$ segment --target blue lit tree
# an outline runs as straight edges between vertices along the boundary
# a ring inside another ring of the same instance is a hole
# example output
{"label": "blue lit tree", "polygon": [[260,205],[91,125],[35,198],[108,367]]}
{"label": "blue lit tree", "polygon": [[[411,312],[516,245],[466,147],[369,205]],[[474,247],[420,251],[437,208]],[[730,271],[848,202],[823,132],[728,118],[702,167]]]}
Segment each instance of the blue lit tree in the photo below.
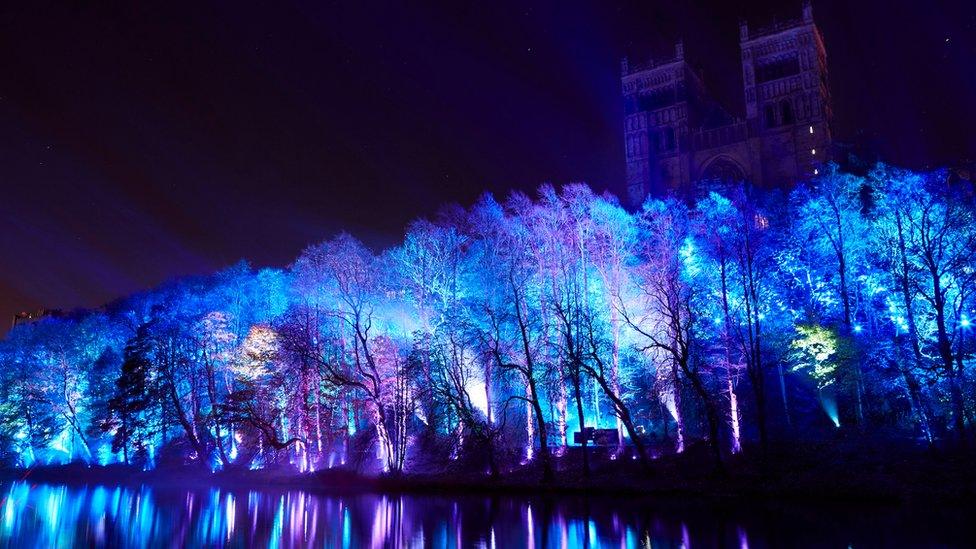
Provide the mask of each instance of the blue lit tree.
{"label": "blue lit tree", "polygon": [[545,341],[538,301],[538,286],[533,283],[534,269],[529,228],[524,224],[533,205],[526,195],[514,194],[507,205],[507,212],[490,197],[485,197],[476,205],[469,218],[472,233],[476,240],[477,268],[479,275],[478,285],[483,293],[473,307],[479,352],[488,357],[498,374],[511,376],[525,391],[521,394],[509,394],[506,400],[518,400],[527,404],[527,437],[526,458],[531,459],[535,454],[532,438],[537,435],[539,443],[538,452],[545,482],[554,478],[548,428],[543,410],[542,386],[552,373],[552,364],[542,360]]}
{"label": "blue lit tree", "polygon": [[901,282],[905,315],[898,327],[907,331],[913,347],[918,346],[917,356],[933,355],[937,357],[934,363],[948,387],[954,428],[960,438],[964,435],[966,420],[966,406],[961,383],[965,375],[964,342],[976,277],[976,220],[970,198],[945,185],[944,174],[935,173],[924,176],[880,167],[874,174],[882,207],[882,222],[887,224],[888,241],[897,245],[894,272]]}
{"label": "blue lit tree", "polygon": [[717,466],[721,468],[722,462],[719,434],[719,419],[716,402],[708,379],[711,373],[700,353],[699,279],[702,275],[700,262],[691,231],[690,212],[683,204],[670,201],[648,201],[644,205],[639,224],[641,231],[640,267],[635,270],[634,279],[637,287],[639,314],[622,307],[625,320],[643,340],[638,345],[656,361],[659,370],[670,371],[679,422],[679,434],[683,436],[679,395],[681,390],[680,383],[682,379],[688,383],[703,408],[708,430],[708,441]]}
{"label": "blue lit tree", "polygon": [[0,439],[4,444],[4,452],[15,464],[28,467],[35,463],[39,453],[43,453],[59,431],[57,417],[51,401],[52,388],[46,380],[47,376],[34,356],[38,345],[36,324],[16,327],[4,342],[2,358],[3,364],[3,374],[0,398]]}
{"label": "blue lit tree", "polygon": [[[800,187],[793,195],[797,216],[793,236],[806,252],[803,257],[807,264],[807,272],[816,279],[824,281],[833,291],[819,293],[820,309],[826,317],[813,320],[839,329],[840,337],[851,337],[855,322],[855,290],[853,281],[862,280],[867,270],[866,252],[870,239],[868,234],[870,227],[864,214],[865,204],[863,197],[866,191],[864,178],[842,172],[834,165],[824,168],[824,173],[809,185]],[[851,354],[845,366],[851,373],[855,404],[855,414],[858,424],[863,423],[863,373],[859,358]]]}
{"label": "blue lit tree", "polygon": [[741,430],[738,397],[735,391],[739,376],[745,365],[735,338],[740,301],[735,292],[737,277],[735,255],[740,224],[738,211],[730,200],[716,193],[712,193],[707,197],[699,201],[696,206],[697,215],[693,225],[696,241],[701,251],[702,269],[715,274],[710,277],[700,277],[700,283],[705,284],[699,310],[704,317],[712,319],[711,338],[714,342],[708,353],[708,358],[714,365],[715,374],[723,376],[723,390],[728,400],[728,410],[727,419],[731,436],[731,449],[734,454],[741,450]]}
{"label": "blue lit tree", "polygon": [[157,395],[153,394],[151,379],[153,367],[151,357],[153,350],[151,330],[153,324],[147,323],[139,327],[136,334],[126,345],[121,370],[115,384],[115,393],[108,403],[109,419],[103,425],[103,429],[112,435],[112,451],[122,453],[124,463],[144,464],[149,459],[147,446],[153,442],[150,438],[150,425],[147,415]]}
{"label": "blue lit tree", "polygon": [[[808,412],[814,386],[826,413],[840,425],[834,394],[860,428],[896,427],[935,443],[949,430],[962,438],[974,416],[971,317],[976,311],[976,222],[973,196],[938,172],[926,174],[879,166],[865,177],[831,169],[784,201],[774,192],[734,190],[726,197],[711,193],[692,207],[676,200],[651,200],[637,214],[626,211],[612,196],[597,196],[586,185],[542,186],[533,198],[517,192],[501,203],[486,195],[468,211],[455,206],[409,227],[400,245],[377,254],[345,233],[308,249],[289,268],[255,271],[244,262],[209,276],[185,277],[89,311],[53,316],[13,328],[0,346],[0,458],[10,464],[123,461],[148,468],[164,461],[216,468],[291,464],[303,472],[336,465],[376,466],[371,449],[389,473],[447,463],[459,469],[487,467],[490,475],[533,461],[550,481],[570,444],[571,430],[613,425],[621,435],[615,458],[629,447],[649,470],[655,434],[677,425],[676,448],[704,439],[719,464],[726,439],[735,453],[753,439],[767,449],[777,377],[786,426],[801,441],[824,416]],[[584,442],[582,472],[588,474],[594,457]]]}

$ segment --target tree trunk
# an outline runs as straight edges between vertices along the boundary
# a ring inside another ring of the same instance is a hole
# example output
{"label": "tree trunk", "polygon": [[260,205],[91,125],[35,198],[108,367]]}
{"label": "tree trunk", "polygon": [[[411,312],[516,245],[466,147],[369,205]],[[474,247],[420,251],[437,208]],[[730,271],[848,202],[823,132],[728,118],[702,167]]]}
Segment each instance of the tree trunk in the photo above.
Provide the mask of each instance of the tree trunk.
{"label": "tree trunk", "polygon": [[938,351],[943,363],[943,369],[949,383],[953,410],[953,422],[959,443],[965,443],[965,417],[964,402],[961,390],[959,386],[955,369],[953,352],[946,325],[945,310],[946,305],[944,300],[940,277],[938,273],[932,270],[933,290],[933,303],[936,315]]}
{"label": "tree trunk", "polygon": [[583,408],[581,397],[581,380],[577,364],[577,371],[572,377],[575,400],[576,400],[579,426],[582,439],[582,456],[583,462],[582,466],[583,476],[587,479],[590,475],[590,468],[588,454],[588,440],[585,434],[585,424]]}
{"label": "tree trunk", "polygon": [[175,380],[170,379],[167,383],[170,399],[177,416],[178,421],[184,430],[190,443],[194,451],[197,455],[197,459],[203,462],[206,458],[206,453],[200,441],[197,437],[195,431],[184,410],[180,401],[175,385]]}
{"label": "tree trunk", "polygon": [[701,401],[705,409],[709,432],[709,442],[717,470],[723,467],[720,447],[717,411],[700,378],[695,372],[691,372],[686,363],[681,365],[681,367]]}
{"label": "tree trunk", "polygon": [[638,458],[646,472],[651,473],[652,471],[646,449],[643,442],[638,434],[629,410],[623,402],[617,395],[610,392],[606,380],[596,379],[613,405],[615,412],[625,428],[638,454]]}
{"label": "tree trunk", "polygon": [[682,402],[677,365],[673,363],[672,370],[672,394],[675,410],[674,412],[676,424],[676,452],[681,454],[684,450],[685,438],[685,431],[684,420],[682,412]]}
{"label": "tree trunk", "polygon": [[548,439],[545,421],[536,389],[535,380],[530,378],[529,382],[529,386],[532,397],[531,402],[536,418],[537,432],[540,445],[540,454],[543,470],[543,482],[550,483],[554,480],[554,472],[552,464],[551,456],[548,445]]}

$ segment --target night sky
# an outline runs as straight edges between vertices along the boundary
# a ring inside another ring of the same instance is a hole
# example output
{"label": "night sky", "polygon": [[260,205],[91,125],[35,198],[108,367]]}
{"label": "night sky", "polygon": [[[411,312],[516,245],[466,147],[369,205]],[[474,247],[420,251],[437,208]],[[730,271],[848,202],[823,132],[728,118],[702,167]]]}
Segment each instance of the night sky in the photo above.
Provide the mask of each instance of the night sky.
{"label": "night sky", "polygon": [[[674,40],[684,35],[686,54],[703,67],[708,84],[735,109],[741,99],[736,18],[746,16],[753,24],[799,14],[799,1],[746,3],[717,0],[690,2],[537,3],[531,8],[505,2],[448,2],[438,10],[416,2],[410,9],[376,2],[278,2],[252,6],[231,2],[106,7],[104,2],[56,4],[36,1],[0,10],[0,315],[41,307],[91,307],[180,275],[211,272],[245,258],[257,266],[288,264],[305,246],[345,229],[377,248],[393,244],[411,218],[433,215],[444,202],[472,203],[482,191],[532,190],[542,182],[586,181],[598,190],[622,188],[622,106],[619,96],[619,57],[671,52]],[[838,140],[870,144],[886,161],[919,168],[976,158],[976,3],[896,0],[841,1],[814,2],[815,17],[826,39]]]}

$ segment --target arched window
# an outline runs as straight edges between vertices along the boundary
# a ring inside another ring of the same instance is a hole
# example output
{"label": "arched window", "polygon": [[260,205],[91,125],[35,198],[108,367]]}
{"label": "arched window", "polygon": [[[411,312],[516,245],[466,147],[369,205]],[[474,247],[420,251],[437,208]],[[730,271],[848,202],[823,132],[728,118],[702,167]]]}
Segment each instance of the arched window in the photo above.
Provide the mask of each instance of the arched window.
{"label": "arched window", "polygon": [[704,197],[710,192],[716,192],[724,196],[729,197],[738,190],[747,188],[748,184],[744,169],[736,160],[724,155],[714,159],[705,166],[698,180],[696,191],[699,197]]}
{"label": "arched window", "polygon": [[726,182],[740,182],[745,179],[744,171],[740,165],[735,161],[725,156],[722,156],[710,162],[703,171],[700,180],[704,181],[715,180]]}
{"label": "arched window", "polygon": [[781,119],[781,123],[785,125],[788,124],[792,124],[794,121],[793,110],[791,105],[788,100],[782,100],[780,103]]}
{"label": "arched window", "polygon": [[764,108],[764,116],[765,126],[768,128],[776,127],[775,112],[773,105],[767,104]]}

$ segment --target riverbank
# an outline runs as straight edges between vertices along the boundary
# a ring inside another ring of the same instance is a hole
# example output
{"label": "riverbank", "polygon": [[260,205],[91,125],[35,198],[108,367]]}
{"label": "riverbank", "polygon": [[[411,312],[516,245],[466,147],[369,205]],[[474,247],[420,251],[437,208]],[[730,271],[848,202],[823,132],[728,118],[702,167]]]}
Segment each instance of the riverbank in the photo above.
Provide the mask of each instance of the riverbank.
{"label": "riverbank", "polygon": [[195,486],[214,486],[245,489],[297,489],[338,494],[361,493],[590,495],[698,500],[752,500],[890,504],[917,503],[972,504],[976,495],[976,451],[955,449],[912,448],[878,443],[870,445],[805,444],[772,448],[765,459],[758,459],[759,449],[726,459],[722,469],[716,469],[704,448],[693,448],[682,454],[654,459],[649,473],[636,461],[627,459],[596,461],[589,476],[584,476],[577,454],[555,458],[556,479],[546,484],[537,465],[515,467],[494,479],[485,474],[451,470],[397,475],[365,476],[349,470],[337,469],[301,474],[289,469],[203,471],[188,467],[143,471],[121,465],[101,466],[78,464],[0,471],[0,478],[53,483]]}

